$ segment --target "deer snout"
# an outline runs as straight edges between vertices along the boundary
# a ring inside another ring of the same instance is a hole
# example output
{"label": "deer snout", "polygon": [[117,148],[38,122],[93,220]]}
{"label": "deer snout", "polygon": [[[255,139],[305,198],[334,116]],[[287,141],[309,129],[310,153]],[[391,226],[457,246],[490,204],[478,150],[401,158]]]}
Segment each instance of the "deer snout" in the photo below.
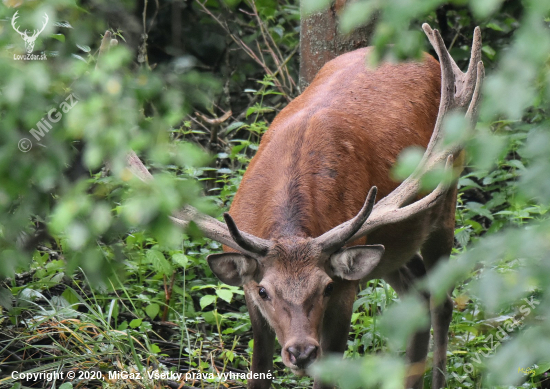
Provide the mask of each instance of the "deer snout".
{"label": "deer snout", "polygon": [[293,365],[297,366],[300,369],[304,369],[317,359],[319,346],[315,343],[294,343],[287,347],[286,350],[289,362]]}

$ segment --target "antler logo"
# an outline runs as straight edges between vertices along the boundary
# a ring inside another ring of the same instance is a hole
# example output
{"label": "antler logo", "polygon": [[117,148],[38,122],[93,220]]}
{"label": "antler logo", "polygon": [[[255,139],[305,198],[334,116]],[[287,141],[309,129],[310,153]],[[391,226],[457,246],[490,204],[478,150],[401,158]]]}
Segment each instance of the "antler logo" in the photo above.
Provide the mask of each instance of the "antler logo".
{"label": "antler logo", "polygon": [[28,54],[32,53],[36,39],[40,33],[44,30],[47,24],[49,19],[47,14],[44,15],[45,20],[41,29],[39,30],[33,30],[32,36],[27,36],[27,29],[23,32],[19,31],[19,28],[15,25],[16,20],[19,16],[17,11],[12,18],[11,24],[15,31],[19,33],[25,42],[26,51]]}

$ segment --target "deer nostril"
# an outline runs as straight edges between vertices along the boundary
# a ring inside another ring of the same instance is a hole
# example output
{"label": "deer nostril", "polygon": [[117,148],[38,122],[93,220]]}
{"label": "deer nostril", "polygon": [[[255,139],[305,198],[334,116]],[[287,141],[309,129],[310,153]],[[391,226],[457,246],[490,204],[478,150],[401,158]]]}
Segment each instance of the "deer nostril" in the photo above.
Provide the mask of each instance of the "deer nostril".
{"label": "deer nostril", "polygon": [[287,348],[288,357],[290,362],[295,365],[302,368],[306,367],[317,358],[318,347],[313,345],[306,346],[302,346],[291,346]]}
{"label": "deer nostril", "polygon": [[293,346],[291,346],[287,348],[289,359],[292,364],[296,364],[297,358],[301,357],[300,356],[300,351],[297,347]]}
{"label": "deer nostril", "polygon": [[303,354],[305,359],[308,361],[312,361],[316,359],[318,347],[316,346],[311,345],[307,347],[306,348]]}

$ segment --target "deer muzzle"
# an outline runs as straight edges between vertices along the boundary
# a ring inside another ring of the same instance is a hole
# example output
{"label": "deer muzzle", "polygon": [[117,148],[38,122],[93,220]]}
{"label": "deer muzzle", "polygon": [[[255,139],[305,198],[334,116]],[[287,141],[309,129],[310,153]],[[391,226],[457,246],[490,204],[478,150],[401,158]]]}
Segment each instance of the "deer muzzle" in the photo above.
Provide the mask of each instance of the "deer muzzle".
{"label": "deer muzzle", "polygon": [[307,367],[317,359],[320,353],[319,343],[312,338],[300,339],[295,338],[288,341],[283,349],[283,360],[287,366],[299,374],[303,372]]}

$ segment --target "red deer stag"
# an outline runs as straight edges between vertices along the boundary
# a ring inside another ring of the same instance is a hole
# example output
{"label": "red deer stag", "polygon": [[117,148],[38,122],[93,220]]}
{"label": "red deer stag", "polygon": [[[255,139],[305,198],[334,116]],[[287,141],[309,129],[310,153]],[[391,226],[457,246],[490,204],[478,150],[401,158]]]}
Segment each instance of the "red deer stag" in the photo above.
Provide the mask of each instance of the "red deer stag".
{"label": "red deer stag", "polygon": [[[441,184],[425,197],[419,196],[421,176],[438,166],[452,167],[453,159],[461,155],[462,145],[443,143],[442,122],[450,110],[463,109],[470,125],[474,125],[484,71],[481,59],[481,31],[476,27],[468,72],[462,73],[446,49],[439,32],[424,24],[423,28],[439,58],[440,64],[426,53],[421,63],[383,64],[373,71],[364,66],[372,48],[364,48],[340,56],[325,65],[307,89],[279,113],[262,139],[260,148],[248,167],[229,212],[224,215],[226,225],[189,207],[171,218],[185,227],[192,219],[207,237],[222,243],[226,252],[208,256],[208,262],[213,272],[224,284],[243,285],[254,334],[252,373],[267,373],[272,367],[275,334],[281,346],[283,363],[298,374],[303,374],[308,365],[325,353],[345,351],[356,290],[361,279],[383,278],[400,294],[405,293],[441,259],[449,256],[453,243],[456,185]],[[431,324],[434,330],[433,388],[445,387],[447,334],[452,314],[452,301],[448,295],[444,302],[431,305]],[[406,352],[411,368],[405,386],[421,388],[431,328],[425,328],[413,335]],[[410,145],[427,146],[425,154],[415,172],[398,186],[390,178],[390,170],[400,152]],[[127,159],[134,173],[143,180],[153,179],[133,151]],[[270,379],[251,379],[248,388],[269,388]],[[374,206],[377,190],[382,199]],[[424,295],[428,308],[430,297]],[[323,386],[316,380],[314,387]]]}

